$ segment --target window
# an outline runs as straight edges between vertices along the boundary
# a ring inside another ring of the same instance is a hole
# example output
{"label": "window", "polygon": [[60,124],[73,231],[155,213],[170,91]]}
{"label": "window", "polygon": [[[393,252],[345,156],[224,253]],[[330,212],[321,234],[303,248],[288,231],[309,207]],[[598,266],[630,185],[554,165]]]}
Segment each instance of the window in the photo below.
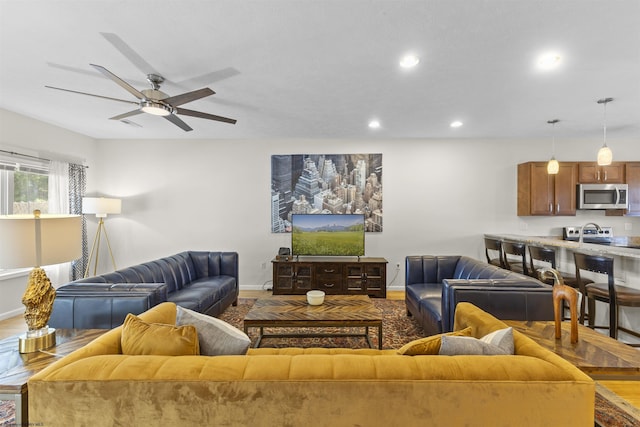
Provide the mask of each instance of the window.
{"label": "window", "polygon": [[[19,157],[0,153],[0,215],[29,214],[38,209],[43,213],[48,213],[48,184],[49,162],[45,160],[33,159],[24,160]],[[27,270],[22,269],[10,270],[0,268],[0,275],[6,278]]]}
{"label": "window", "polygon": [[23,214],[27,214],[32,213],[35,209],[39,209],[43,213],[48,213],[48,171],[49,173],[48,161],[30,160],[27,162],[22,162],[17,159],[10,156],[0,156],[0,215]]}

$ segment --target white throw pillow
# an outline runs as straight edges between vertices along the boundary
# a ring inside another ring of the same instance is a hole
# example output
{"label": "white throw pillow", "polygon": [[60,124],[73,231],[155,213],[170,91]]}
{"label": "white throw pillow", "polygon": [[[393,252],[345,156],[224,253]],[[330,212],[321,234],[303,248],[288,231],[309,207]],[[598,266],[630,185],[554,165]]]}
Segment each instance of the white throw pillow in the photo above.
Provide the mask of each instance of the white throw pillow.
{"label": "white throw pillow", "polygon": [[219,319],[178,306],[177,307],[176,326],[189,325],[194,325],[196,329],[200,346],[200,354],[212,356],[221,355],[245,355],[250,345],[250,339],[244,332],[225,322]]}
{"label": "white throw pillow", "polygon": [[443,336],[439,353],[441,355],[514,355],[513,329],[510,327],[495,331],[479,339],[473,337],[451,336]]}

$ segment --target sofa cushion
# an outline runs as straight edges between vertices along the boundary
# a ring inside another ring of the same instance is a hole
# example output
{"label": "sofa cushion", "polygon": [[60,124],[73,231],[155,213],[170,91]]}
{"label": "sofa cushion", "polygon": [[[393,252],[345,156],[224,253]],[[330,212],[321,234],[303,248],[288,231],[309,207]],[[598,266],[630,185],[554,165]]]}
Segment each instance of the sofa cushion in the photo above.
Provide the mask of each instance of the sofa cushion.
{"label": "sofa cushion", "polygon": [[452,336],[446,335],[442,337],[442,341],[439,353],[441,355],[514,355],[514,348],[513,329],[510,327],[495,331],[481,338],[477,338],[464,336]]}
{"label": "sofa cushion", "polygon": [[415,340],[408,343],[401,347],[397,352],[398,354],[411,356],[420,355],[435,355],[439,354],[441,343],[441,339],[443,335],[454,336],[471,336],[473,332],[471,326],[464,329],[444,334],[435,335]]}
{"label": "sofa cushion", "polygon": [[122,353],[126,355],[162,355],[166,356],[199,355],[199,345],[196,327],[192,325],[178,326],[156,323],[147,323],[136,316],[132,314],[128,314],[122,328],[121,339]]}
{"label": "sofa cushion", "polygon": [[249,338],[244,332],[221,320],[214,317],[209,316],[178,306],[177,305],[176,326],[191,325],[196,327],[200,349],[200,354],[212,356],[219,355],[245,355],[251,343]]}

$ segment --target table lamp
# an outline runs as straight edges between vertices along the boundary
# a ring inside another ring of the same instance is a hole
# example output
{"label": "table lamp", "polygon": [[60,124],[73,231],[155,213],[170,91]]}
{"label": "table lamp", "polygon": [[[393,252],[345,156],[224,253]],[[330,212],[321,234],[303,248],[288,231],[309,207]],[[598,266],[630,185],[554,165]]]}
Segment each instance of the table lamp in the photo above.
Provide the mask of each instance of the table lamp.
{"label": "table lamp", "polygon": [[51,313],[56,292],[41,265],[57,264],[74,260],[82,256],[82,222],[80,216],[60,215],[41,215],[39,210],[35,210],[33,215],[16,215],[0,216],[0,234],[2,241],[0,248],[0,268],[17,268],[34,267],[29,276],[27,288],[22,298],[22,302],[26,308],[24,316],[29,330],[19,337],[19,353],[32,353],[55,345],[55,328],[49,328],[47,324]]}
{"label": "table lamp", "polygon": [[104,222],[104,218],[109,214],[121,214],[121,199],[98,197],[100,198],[88,197],[83,198],[82,210],[83,214],[95,214],[99,221],[94,240],[85,272],[84,277],[88,277],[89,270],[91,265],[92,259],[94,259],[94,266],[93,275],[97,275],[97,268],[99,257],[99,252],[101,237],[104,233],[113,267],[115,271],[117,269]]}

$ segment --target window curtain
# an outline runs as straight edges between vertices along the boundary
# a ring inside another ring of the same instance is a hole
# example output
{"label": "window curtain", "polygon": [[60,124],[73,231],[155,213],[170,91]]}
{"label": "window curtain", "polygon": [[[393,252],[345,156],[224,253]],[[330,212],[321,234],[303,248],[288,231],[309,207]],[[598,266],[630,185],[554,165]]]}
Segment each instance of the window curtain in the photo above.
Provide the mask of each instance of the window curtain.
{"label": "window curtain", "polygon": [[[69,214],[69,164],[64,162],[56,161],[51,161],[49,165],[48,184],[48,213],[53,214]],[[71,263],[64,263],[46,267],[46,271],[55,287],[66,283],[70,277]]]}
{"label": "window curtain", "polygon": [[48,185],[48,209],[50,214],[69,214],[69,164],[64,162],[56,161],[51,161],[49,166]]}
{"label": "window curtain", "polygon": [[[86,189],[86,167],[78,164],[68,164],[68,208],[70,214],[78,215],[82,215],[82,198],[84,197]],[[88,261],[88,241],[87,234],[86,219],[83,214],[82,219],[82,257],[72,262],[71,265],[70,280],[76,280],[82,278],[84,275]]]}
{"label": "window curtain", "polygon": [[[49,167],[48,192],[49,214],[67,214],[82,215],[82,198],[85,192],[86,182],[85,166],[57,161],[51,161]],[[82,217],[82,258],[71,262],[48,267],[47,271],[53,282],[57,284],[63,284],[71,280],[75,280],[83,277],[88,256],[86,224],[84,217]]]}

